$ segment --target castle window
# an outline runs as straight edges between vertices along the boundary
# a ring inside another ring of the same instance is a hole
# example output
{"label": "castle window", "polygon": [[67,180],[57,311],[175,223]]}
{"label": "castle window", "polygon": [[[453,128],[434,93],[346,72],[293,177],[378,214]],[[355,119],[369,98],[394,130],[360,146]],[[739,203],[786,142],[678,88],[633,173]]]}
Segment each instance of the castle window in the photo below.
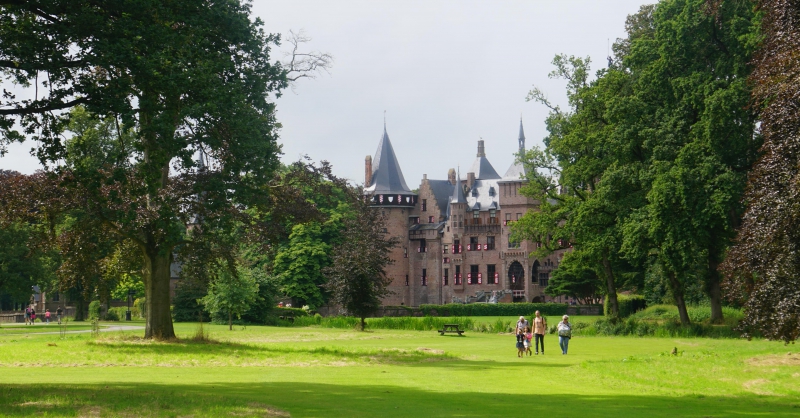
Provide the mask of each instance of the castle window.
{"label": "castle window", "polygon": [[405,286],[409,286],[409,275],[405,275]]}
{"label": "castle window", "polygon": [[494,250],[495,248],[495,237],[493,236],[488,236],[487,239],[487,250]]}
{"label": "castle window", "polygon": [[446,286],[448,285],[448,281],[449,269],[445,268],[443,274],[443,285]]}
{"label": "castle window", "polygon": [[453,250],[452,252],[453,254],[457,254],[461,253],[461,249],[460,240],[454,240]]}
{"label": "castle window", "polygon": [[434,223],[434,216],[429,216],[428,219],[428,223]]}
{"label": "castle window", "polygon": [[470,265],[470,273],[468,279],[468,284],[478,284],[479,265]]}
{"label": "castle window", "polygon": [[478,237],[470,237],[470,243],[468,249],[470,251],[475,251],[480,250],[479,244],[478,241]]}
{"label": "castle window", "polygon": [[509,236],[508,244],[508,248],[511,249],[515,249],[520,248],[520,243],[512,240],[511,236]]}
{"label": "castle window", "polygon": [[408,248],[404,247],[403,250],[403,254],[404,258],[408,258]]}
{"label": "castle window", "polygon": [[474,197],[477,197],[478,193],[477,188],[473,188],[471,191],[471,195]]}
{"label": "castle window", "polygon": [[490,284],[498,284],[499,278],[496,271],[496,266],[494,265],[487,265],[487,283]]}
{"label": "castle window", "polygon": [[489,194],[490,196],[494,196],[495,195],[495,191],[494,187],[490,187],[489,190]]}
{"label": "castle window", "polygon": [[420,240],[418,250],[419,253],[423,253],[427,252],[426,241],[426,240],[422,239],[424,240]]}
{"label": "castle window", "polygon": [[427,286],[427,271],[426,269],[422,269],[422,273],[421,282],[422,286]]}
{"label": "castle window", "polygon": [[457,265],[455,267],[454,284],[457,285],[461,285],[462,283],[462,279],[460,267],[461,266]]}
{"label": "castle window", "polygon": [[480,216],[480,212],[477,210],[475,210],[471,213],[473,213],[473,219],[478,219]]}
{"label": "castle window", "polygon": [[539,273],[539,286],[542,287],[547,287],[549,284],[549,273],[545,272],[541,273]]}
{"label": "castle window", "polygon": [[421,206],[421,211],[426,211],[427,209],[427,201],[426,199],[422,199]]}

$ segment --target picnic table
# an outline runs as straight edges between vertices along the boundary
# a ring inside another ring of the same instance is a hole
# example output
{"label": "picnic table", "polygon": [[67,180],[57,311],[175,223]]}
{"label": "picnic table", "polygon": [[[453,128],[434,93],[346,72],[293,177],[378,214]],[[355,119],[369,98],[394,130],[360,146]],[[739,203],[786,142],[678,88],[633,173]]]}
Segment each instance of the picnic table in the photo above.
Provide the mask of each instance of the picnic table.
{"label": "picnic table", "polygon": [[446,333],[456,333],[460,336],[462,336],[464,332],[464,330],[460,329],[460,325],[458,324],[444,324],[442,329],[437,331],[443,336]]}

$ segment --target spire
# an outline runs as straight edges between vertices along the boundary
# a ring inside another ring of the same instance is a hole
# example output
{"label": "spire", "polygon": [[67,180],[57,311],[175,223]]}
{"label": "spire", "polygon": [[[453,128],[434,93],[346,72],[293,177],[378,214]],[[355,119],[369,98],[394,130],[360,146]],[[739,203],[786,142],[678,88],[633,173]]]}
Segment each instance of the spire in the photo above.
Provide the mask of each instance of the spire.
{"label": "spire", "polygon": [[[525,170],[523,165],[515,157],[515,160],[509,168],[503,177],[503,180],[507,180],[514,181],[523,179],[525,176]],[[523,127],[522,116],[520,119],[519,134],[518,139],[519,147],[519,151],[520,155],[524,154],[525,150],[525,137]]]}
{"label": "spire", "polygon": [[467,203],[463,193],[463,189],[461,184],[460,171],[460,167],[457,174],[457,175],[455,184],[453,194],[450,200],[450,204],[459,203]]}
{"label": "spire", "polygon": [[385,123],[384,125],[384,131],[374,158],[372,162],[372,169],[371,184],[367,185],[365,191],[378,194],[410,194],[411,191],[406,184],[399,164],[391,143],[389,139]]}

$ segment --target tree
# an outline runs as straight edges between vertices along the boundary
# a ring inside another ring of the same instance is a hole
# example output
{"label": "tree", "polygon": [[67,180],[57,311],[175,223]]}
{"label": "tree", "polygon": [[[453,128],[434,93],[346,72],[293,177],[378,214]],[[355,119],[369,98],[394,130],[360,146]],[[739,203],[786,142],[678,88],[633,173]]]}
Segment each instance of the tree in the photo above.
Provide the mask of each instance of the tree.
{"label": "tree", "polygon": [[[22,86],[37,85],[36,96],[27,100],[5,95],[0,115],[0,132],[3,143],[32,139],[40,142],[37,155],[47,167],[69,158],[62,133],[72,118],[66,111],[82,104],[93,118],[115,121],[121,157],[107,160],[101,171],[62,170],[61,186],[69,188],[70,206],[84,211],[120,238],[134,242],[141,253],[147,306],[145,337],[173,338],[174,334],[170,313],[169,287],[170,265],[175,248],[201,237],[207,231],[224,230],[243,214],[237,208],[258,206],[270,198],[267,185],[278,165],[277,124],[271,96],[287,86],[286,69],[270,60],[270,48],[280,37],[264,34],[260,20],[250,21],[250,3],[225,2],[129,0],[102,4],[87,0],[76,2],[0,2],[3,17],[0,21],[0,64],[3,74]],[[202,149],[213,164],[204,168],[190,157]],[[204,226],[188,232],[186,226],[200,214]],[[136,134],[129,138],[122,134],[133,129]]]}
{"label": "tree", "polygon": [[626,232],[628,256],[641,260],[641,247],[649,248],[669,280],[683,324],[689,324],[683,288],[698,277],[704,282],[711,305],[711,322],[722,322],[722,300],[719,269],[743,210],[741,202],[747,171],[755,159],[760,142],[756,129],[756,111],[750,107],[750,87],[746,81],[752,68],[748,65],[758,40],[758,16],[746,2],[716,2],[713,15],[702,0],[661,1],[650,14],[653,29],[627,42],[629,53],[621,58],[620,65],[634,76],[633,90],[646,112],[635,122],[639,130],[648,133],[646,180],[647,202],[628,218]]}
{"label": "tree", "polygon": [[387,238],[385,231],[384,220],[379,211],[369,206],[369,201],[361,196],[361,189],[350,188],[349,193],[352,199],[353,212],[343,219],[342,241],[333,248],[331,264],[323,270],[329,279],[325,286],[331,293],[333,302],[341,306],[354,316],[359,317],[361,330],[365,330],[365,318],[376,312],[381,305],[382,298],[389,294],[388,286],[392,280],[386,276],[385,268],[393,262],[389,257],[390,250],[398,244],[395,237]]}
{"label": "tree", "polygon": [[762,27],[763,44],[754,61],[756,67],[750,79],[756,104],[761,111],[761,127],[764,141],[760,156],[749,175],[747,189],[744,197],[747,207],[736,241],[725,260],[726,290],[732,300],[744,304],[746,313],[742,322],[743,330],[748,337],[758,333],[768,338],[788,342],[797,340],[800,335],[800,259],[797,250],[800,239],[800,208],[798,204],[798,179],[800,175],[800,151],[797,146],[800,135],[800,114],[797,110],[798,96],[800,89],[800,57],[797,53],[797,46],[800,42],[800,26],[796,18],[800,12],[797,2],[775,1],[758,1],[758,6],[763,15]]}
{"label": "tree", "polygon": [[206,296],[199,300],[214,317],[218,318],[222,316],[226,316],[231,331],[234,316],[240,319],[252,303],[256,301],[258,295],[259,285],[255,277],[250,271],[237,268],[236,266],[221,265],[216,268],[216,276],[209,285],[208,292]]}
{"label": "tree", "polygon": [[558,268],[554,270],[548,285],[545,289],[545,293],[554,297],[562,295],[566,295],[579,300],[584,304],[590,304],[599,299],[599,295],[604,293],[604,282],[598,275],[596,269],[590,268],[591,263],[579,259],[582,255],[580,252],[574,251],[566,254],[561,261]]}
{"label": "tree", "polygon": [[323,305],[325,301],[322,292],[321,286],[325,283],[322,271],[328,264],[330,247],[322,238],[321,226],[316,222],[294,225],[289,238],[289,243],[275,255],[274,267],[281,285],[280,292],[294,300],[301,306],[308,305],[313,309]]}

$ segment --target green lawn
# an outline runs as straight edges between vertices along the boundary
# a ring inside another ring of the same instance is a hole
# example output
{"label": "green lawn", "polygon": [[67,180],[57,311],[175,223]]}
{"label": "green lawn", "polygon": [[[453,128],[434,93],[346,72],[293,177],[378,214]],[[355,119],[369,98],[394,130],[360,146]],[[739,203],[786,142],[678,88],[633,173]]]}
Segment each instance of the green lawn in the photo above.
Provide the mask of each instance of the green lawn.
{"label": "green lawn", "polygon": [[[365,333],[349,330],[313,328],[239,327],[210,326],[210,335],[218,343],[166,343],[141,341],[142,331],[105,333],[95,340],[88,334],[73,334],[62,340],[58,335],[0,335],[0,366],[3,376],[0,386],[0,416],[265,416],[374,417],[437,416],[580,416],[646,417],[800,416],[800,354],[797,346],[772,342],[716,339],[668,339],[621,337],[577,337],[572,340],[569,355],[561,356],[555,336],[546,336],[547,355],[517,359],[513,336],[482,333],[441,337],[435,332],[377,330]],[[196,330],[195,324],[175,324],[180,336],[189,338]],[[681,355],[668,355],[675,346]]]}

